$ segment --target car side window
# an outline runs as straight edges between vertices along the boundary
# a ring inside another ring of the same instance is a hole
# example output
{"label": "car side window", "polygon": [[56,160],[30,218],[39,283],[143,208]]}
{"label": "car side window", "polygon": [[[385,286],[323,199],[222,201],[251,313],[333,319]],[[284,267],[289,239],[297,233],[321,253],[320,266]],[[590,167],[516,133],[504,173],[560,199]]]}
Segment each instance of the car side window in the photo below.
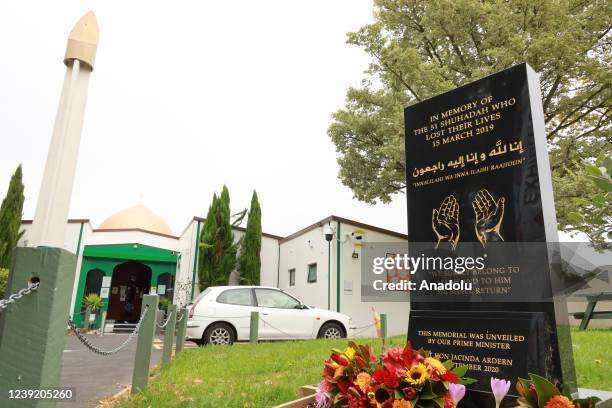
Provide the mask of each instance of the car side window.
{"label": "car side window", "polygon": [[276,308],[293,309],[297,308],[300,304],[300,302],[288,295],[280,291],[275,290],[271,289],[255,289],[255,292],[258,306]]}
{"label": "car side window", "polygon": [[251,306],[253,305],[252,298],[251,289],[244,288],[246,289],[230,289],[226,290],[219,295],[216,300],[218,303],[222,303],[236,305]]}

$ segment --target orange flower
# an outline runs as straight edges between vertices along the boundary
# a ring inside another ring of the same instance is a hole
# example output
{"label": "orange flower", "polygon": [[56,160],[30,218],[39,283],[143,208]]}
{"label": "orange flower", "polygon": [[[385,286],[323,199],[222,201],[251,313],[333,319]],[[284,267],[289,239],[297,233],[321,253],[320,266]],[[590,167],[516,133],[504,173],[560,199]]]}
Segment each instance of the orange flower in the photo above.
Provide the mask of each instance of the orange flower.
{"label": "orange flower", "polygon": [[395,408],[412,408],[412,404],[408,401],[404,400],[395,400],[392,407]]}
{"label": "orange flower", "polygon": [[436,358],[431,357],[427,357],[424,361],[425,365],[432,371],[434,371],[440,376],[444,375],[447,371],[444,365]]}
{"label": "orange flower", "polygon": [[366,393],[369,387],[370,383],[371,377],[368,373],[364,372],[360,372],[357,376],[355,381],[354,382],[359,388],[363,393]]}
{"label": "orange flower", "polygon": [[560,395],[556,395],[549,400],[544,407],[545,408],[575,408],[575,406],[567,397]]}

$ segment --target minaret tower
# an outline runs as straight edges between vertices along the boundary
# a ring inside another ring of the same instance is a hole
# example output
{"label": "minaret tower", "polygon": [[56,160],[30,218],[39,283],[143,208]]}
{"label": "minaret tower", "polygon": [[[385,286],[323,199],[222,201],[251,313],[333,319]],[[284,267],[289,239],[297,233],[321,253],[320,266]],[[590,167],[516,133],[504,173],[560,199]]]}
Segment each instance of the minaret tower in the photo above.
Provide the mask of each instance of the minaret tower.
{"label": "minaret tower", "polygon": [[32,246],[42,246],[63,248],[73,186],[88,89],[89,78],[94,66],[99,34],[98,24],[94,13],[90,11],[77,22],[69,36],[64,61],[67,68],[44,172],[29,241]]}

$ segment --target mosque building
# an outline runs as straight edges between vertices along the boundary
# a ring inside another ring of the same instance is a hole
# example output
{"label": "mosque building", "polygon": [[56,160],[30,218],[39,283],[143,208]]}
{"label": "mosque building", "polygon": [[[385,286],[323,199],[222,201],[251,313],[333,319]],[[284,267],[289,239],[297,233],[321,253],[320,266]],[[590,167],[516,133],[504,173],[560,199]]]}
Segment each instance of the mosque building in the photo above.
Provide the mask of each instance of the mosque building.
{"label": "mosque building", "polygon": [[[197,277],[198,239],[203,226],[204,218],[193,217],[180,235],[176,235],[162,218],[142,204],[112,214],[95,229],[89,219],[69,219],[67,225],[63,248],[77,255],[77,270],[71,298],[71,316],[78,325],[82,324],[85,308],[83,300],[87,294],[98,293],[103,300],[101,313],[97,313],[94,327],[112,327],[117,323],[131,324],[138,320],[142,295],[147,294],[159,294],[161,303],[172,302],[180,306],[187,305],[198,293]],[[262,232],[260,285],[284,289],[312,306],[339,311],[352,317],[358,327],[372,322],[371,306],[376,305],[378,312],[388,314],[388,329],[390,334],[405,333],[408,321],[409,302],[361,302],[361,248],[363,242],[407,243],[407,235],[336,216],[329,216],[285,237]],[[22,224],[23,234],[18,245],[27,247],[32,221],[24,220]],[[244,234],[245,228],[236,226],[234,230],[235,241]],[[331,230],[334,234],[333,239],[327,242],[325,235]]]}

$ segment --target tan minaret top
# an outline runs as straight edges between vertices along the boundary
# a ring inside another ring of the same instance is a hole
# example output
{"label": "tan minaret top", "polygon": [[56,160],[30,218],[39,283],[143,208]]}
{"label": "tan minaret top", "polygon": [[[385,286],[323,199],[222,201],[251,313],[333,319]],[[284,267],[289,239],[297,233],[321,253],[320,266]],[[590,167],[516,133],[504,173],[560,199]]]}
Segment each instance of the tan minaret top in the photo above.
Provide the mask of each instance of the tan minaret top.
{"label": "tan minaret top", "polygon": [[93,71],[94,64],[99,37],[99,30],[97,20],[93,12],[89,11],[76,23],[69,35],[64,61],[64,63],[68,66],[76,59],[80,61],[86,67]]}

